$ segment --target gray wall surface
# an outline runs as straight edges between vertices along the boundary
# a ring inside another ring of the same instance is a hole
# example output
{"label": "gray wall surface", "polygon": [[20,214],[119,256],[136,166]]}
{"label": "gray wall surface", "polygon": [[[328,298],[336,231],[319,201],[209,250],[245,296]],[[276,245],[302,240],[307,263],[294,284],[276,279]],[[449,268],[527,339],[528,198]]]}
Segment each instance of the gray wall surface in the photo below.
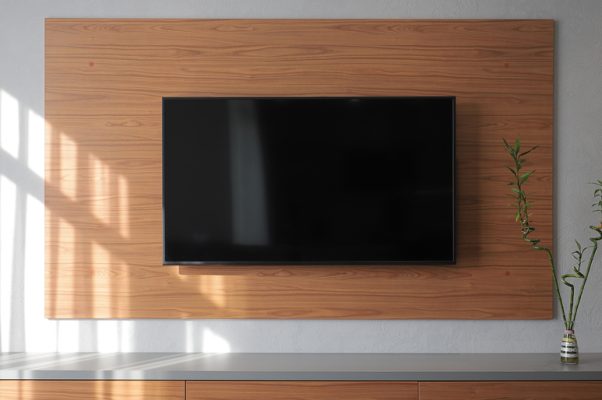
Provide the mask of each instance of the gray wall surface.
{"label": "gray wall surface", "polygon": [[[590,209],[592,189],[587,183],[602,176],[602,1],[596,0],[396,0],[170,0],[53,0],[0,0],[0,351],[126,351],[293,352],[557,352],[563,328],[560,319],[545,321],[383,321],[157,320],[95,321],[87,320],[47,321],[43,315],[43,153],[44,17],[231,18],[543,18],[557,20],[556,56],[555,165],[555,255],[562,265],[569,265],[574,237],[585,241],[589,233],[586,227],[597,222]],[[582,304],[577,329],[581,352],[602,352],[602,257],[597,262]],[[521,134],[509,131],[508,137]]]}

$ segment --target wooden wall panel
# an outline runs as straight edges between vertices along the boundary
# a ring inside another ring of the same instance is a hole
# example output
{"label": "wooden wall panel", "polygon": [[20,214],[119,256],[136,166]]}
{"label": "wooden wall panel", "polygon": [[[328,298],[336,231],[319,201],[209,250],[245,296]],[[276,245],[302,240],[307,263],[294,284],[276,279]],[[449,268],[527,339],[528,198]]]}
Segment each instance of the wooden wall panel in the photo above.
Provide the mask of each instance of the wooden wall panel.
{"label": "wooden wall panel", "polygon": [[[46,23],[46,113],[47,127],[46,180],[46,316],[53,318],[336,318],[359,319],[544,319],[552,317],[551,281],[545,255],[530,250],[519,237],[519,228],[513,220],[501,139],[520,135],[524,143],[541,147],[530,159],[530,167],[538,170],[528,186],[534,203],[533,220],[544,243],[552,240],[553,20],[127,20],[49,19]],[[254,266],[162,267],[161,214],[161,96],[244,96],[457,95],[457,266]]]}
{"label": "wooden wall panel", "polygon": [[60,381],[32,380],[0,380],[0,399],[5,400],[135,400],[141,399],[150,400],[185,400],[185,381]]}
{"label": "wooden wall panel", "polygon": [[186,385],[186,400],[262,400],[266,399],[277,400],[287,400],[292,399],[315,400],[345,399],[352,400],[418,400],[418,384],[414,382],[350,382],[340,381],[336,382],[326,381],[293,382],[287,381],[188,381]]}
{"label": "wooden wall panel", "polygon": [[419,400],[539,400],[598,400],[602,398],[602,382],[572,381],[543,381],[505,382],[419,382]]}

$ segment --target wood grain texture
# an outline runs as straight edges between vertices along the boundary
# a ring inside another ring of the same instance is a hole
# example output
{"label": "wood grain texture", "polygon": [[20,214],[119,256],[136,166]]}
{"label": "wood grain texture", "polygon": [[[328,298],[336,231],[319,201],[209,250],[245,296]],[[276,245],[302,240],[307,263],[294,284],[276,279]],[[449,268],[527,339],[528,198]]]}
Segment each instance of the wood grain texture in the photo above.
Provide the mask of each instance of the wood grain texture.
{"label": "wood grain texture", "polygon": [[596,381],[531,381],[515,382],[419,382],[419,400],[549,400],[598,400],[602,398],[602,382]]}
{"label": "wood grain texture", "polygon": [[[552,286],[545,255],[530,250],[520,238],[519,227],[514,223],[508,186],[507,159],[500,140],[520,135],[526,146],[539,145],[528,166],[538,171],[527,186],[534,202],[533,221],[544,244],[552,241],[553,21],[543,20],[130,20],[46,20],[46,117],[47,121],[46,186],[46,316],[53,318],[336,318],[359,319],[541,319],[552,318]],[[457,95],[457,266],[256,266],[162,267],[161,158],[161,96],[247,96],[354,96]]]}
{"label": "wood grain texture", "polygon": [[276,400],[291,400],[295,399],[314,400],[346,399],[351,400],[418,400],[418,384],[414,382],[375,382],[315,381],[301,382],[279,381],[216,381],[212,382],[186,381],[186,400],[261,400],[267,399]]}
{"label": "wood grain texture", "polygon": [[0,399],[5,400],[137,400],[141,399],[150,400],[185,400],[185,382],[175,381],[56,381],[34,380],[0,380]]}

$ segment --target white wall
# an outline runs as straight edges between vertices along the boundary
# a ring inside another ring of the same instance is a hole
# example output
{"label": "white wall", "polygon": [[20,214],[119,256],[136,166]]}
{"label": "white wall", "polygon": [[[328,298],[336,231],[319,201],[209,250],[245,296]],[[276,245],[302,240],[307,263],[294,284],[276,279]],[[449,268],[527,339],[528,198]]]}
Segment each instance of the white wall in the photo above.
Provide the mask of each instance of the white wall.
{"label": "white wall", "polygon": [[[585,238],[587,225],[595,222],[589,208],[592,188],[585,183],[602,176],[602,1],[553,0],[395,0],[170,0],[52,0],[0,0],[0,351],[214,351],[261,352],[558,352],[562,326],[560,321],[251,321],[206,320],[48,321],[43,318],[43,98],[44,17],[312,18],[549,18],[557,20],[555,170],[555,234],[558,260],[569,262],[573,236]],[[600,256],[585,296],[577,329],[582,352],[602,352],[602,260]]]}

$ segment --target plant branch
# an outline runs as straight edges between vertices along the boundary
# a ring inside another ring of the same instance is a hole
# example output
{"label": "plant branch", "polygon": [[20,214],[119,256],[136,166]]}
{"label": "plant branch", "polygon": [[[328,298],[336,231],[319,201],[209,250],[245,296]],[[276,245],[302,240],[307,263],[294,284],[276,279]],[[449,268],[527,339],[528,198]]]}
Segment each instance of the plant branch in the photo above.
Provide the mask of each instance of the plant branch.
{"label": "plant branch", "polygon": [[[590,226],[590,229],[594,230],[598,235],[597,237],[590,237],[590,241],[592,242],[592,250],[590,254],[586,271],[579,293],[572,322],[571,329],[572,329],[575,323],[578,309],[580,304],[584,289],[586,283],[598,248],[598,243],[602,238],[602,223],[597,226]],[[594,191],[594,202],[592,205],[594,213],[599,213],[602,220],[602,180],[598,180],[592,184],[598,187]],[[577,250],[581,250],[580,245]],[[579,262],[580,267],[581,262]]]}
{"label": "plant branch", "polygon": [[508,168],[515,178],[510,184],[515,187],[511,190],[515,195],[517,211],[515,217],[516,221],[520,223],[521,227],[522,238],[530,244],[533,249],[543,251],[547,254],[552,271],[554,287],[557,295],[561,310],[564,325],[568,330],[569,324],[562,296],[560,291],[554,258],[552,252],[548,247],[540,245],[540,239],[530,238],[529,235],[536,230],[530,223],[529,218],[529,212],[530,204],[524,191],[523,186],[534,171],[530,171],[525,173],[521,173],[522,166],[526,160],[524,156],[535,150],[538,146],[533,147],[528,150],[521,153],[521,147],[520,140],[516,139],[513,145],[509,144],[504,138],[504,145],[506,150],[511,157],[514,163],[514,168]]}

